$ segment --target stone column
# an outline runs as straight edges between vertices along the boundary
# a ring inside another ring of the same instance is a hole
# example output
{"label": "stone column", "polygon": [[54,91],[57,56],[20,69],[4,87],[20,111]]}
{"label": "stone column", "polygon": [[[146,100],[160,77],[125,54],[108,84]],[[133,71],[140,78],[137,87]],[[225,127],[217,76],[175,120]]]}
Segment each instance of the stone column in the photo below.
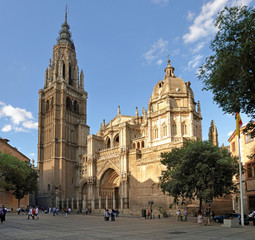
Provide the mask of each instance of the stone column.
{"label": "stone column", "polygon": [[71,208],[73,212],[74,206],[73,197],[71,200]]}
{"label": "stone column", "polygon": [[114,195],[113,200],[113,209],[116,209],[116,200]]}
{"label": "stone column", "polygon": [[67,197],[66,202],[66,208],[69,208],[69,201]]}
{"label": "stone column", "polygon": [[78,212],[80,208],[79,207],[79,199],[78,196],[76,200],[77,202],[77,206]]}
{"label": "stone column", "polygon": [[91,201],[91,208],[94,209],[95,209],[95,201],[94,197]]}
{"label": "stone column", "polygon": [[105,200],[106,202],[106,209],[108,209],[108,196],[107,195]]}
{"label": "stone column", "polygon": [[59,208],[58,204],[59,206],[58,201],[58,197],[56,197],[56,204],[55,204],[57,209],[58,208]]}
{"label": "stone column", "polygon": [[62,210],[64,207],[64,198],[62,198]]}
{"label": "stone column", "polygon": [[84,211],[86,208],[86,197],[84,195],[83,206]]}
{"label": "stone column", "polygon": [[101,196],[99,196],[99,209],[101,209]]}
{"label": "stone column", "polygon": [[123,204],[124,206],[123,198],[121,198],[121,210],[123,210]]}

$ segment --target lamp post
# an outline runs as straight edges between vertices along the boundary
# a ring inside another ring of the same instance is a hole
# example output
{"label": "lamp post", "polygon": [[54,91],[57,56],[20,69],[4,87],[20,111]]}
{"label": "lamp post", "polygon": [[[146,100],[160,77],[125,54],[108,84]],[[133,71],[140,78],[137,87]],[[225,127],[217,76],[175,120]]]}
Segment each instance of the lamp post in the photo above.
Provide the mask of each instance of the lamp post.
{"label": "lamp post", "polygon": [[152,205],[155,203],[153,202],[155,201],[152,200],[148,201],[148,203],[150,207],[150,217],[152,220]]}

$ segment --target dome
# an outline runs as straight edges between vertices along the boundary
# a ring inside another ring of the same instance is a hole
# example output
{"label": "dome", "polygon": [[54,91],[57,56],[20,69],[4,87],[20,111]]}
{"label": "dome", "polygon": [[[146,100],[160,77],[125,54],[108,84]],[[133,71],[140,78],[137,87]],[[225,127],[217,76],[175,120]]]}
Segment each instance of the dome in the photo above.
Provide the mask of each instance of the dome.
{"label": "dome", "polygon": [[191,90],[190,86],[190,82],[185,83],[182,79],[175,76],[174,73],[174,69],[170,64],[170,60],[168,60],[168,65],[166,69],[165,70],[166,73],[163,81],[159,81],[154,87],[150,100],[151,101],[158,99],[160,96],[169,95],[178,97],[178,95],[183,96],[192,95],[190,96],[194,99],[193,91]]}

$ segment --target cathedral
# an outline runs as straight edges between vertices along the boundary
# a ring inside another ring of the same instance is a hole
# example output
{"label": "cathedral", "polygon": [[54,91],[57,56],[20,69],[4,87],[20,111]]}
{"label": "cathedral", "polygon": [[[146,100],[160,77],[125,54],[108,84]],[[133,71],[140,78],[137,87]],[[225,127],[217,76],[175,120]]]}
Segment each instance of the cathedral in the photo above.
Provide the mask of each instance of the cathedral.
{"label": "cathedral", "polygon": [[44,207],[54,206],[60,208],[72,207],[72,209],[89,208],[99,212],[106,208],[115,208],[125,213],[138,214],[144,209],[148,208],[148,201],[154,201],[154,209],[168,209],[172,202],[172,198],[163,194],[158,185],[161,174],[166,168],[161,163],[161,153],[170,151],[174,148],[183,146],[184,142],[188,140],[202,140],[201,115],[200,103],[195,101],[190,81],[185,82],[174,74],[174,69],[169,60],[164,70],[163,79],[155,83],[147,108],[142,110],[142,114],[140,117],[137,109],[135,116],[122,115],[119,107],[116,116],[107,124],[104,120],[97,134],[90,134],[90,129],[87,123],[87,93],[84,88],[84,72],[78,68],[74,43],[71,37],[66,13],[56,44],[53,48],[53,57],[50,61],[45,73],[44,87],[39,92],[38,162],[39,176],[39,183],[38,204]]}

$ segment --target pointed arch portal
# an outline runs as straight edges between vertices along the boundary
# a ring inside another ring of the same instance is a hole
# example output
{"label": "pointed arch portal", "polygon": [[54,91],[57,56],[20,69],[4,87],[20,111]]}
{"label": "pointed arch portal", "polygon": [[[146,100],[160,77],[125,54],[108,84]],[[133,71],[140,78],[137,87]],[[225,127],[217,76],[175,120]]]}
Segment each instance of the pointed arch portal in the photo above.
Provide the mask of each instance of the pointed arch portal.
{"label": "pointed arch portal", "polygon": [[[115,207],[115,208],[119,209],[120,197],[119,189],[120,185],[120,180],[119,176],[115,170],[110,168],[106,170],[102,177],[100,181],[100,193],[102,204],[102,208],[107,208],[105,207],[111,208]],[[115,201],[115,206],[113,206],[113,201]],[[106,203],[106,198],[108,202],[108,204],[106,204]]]}

